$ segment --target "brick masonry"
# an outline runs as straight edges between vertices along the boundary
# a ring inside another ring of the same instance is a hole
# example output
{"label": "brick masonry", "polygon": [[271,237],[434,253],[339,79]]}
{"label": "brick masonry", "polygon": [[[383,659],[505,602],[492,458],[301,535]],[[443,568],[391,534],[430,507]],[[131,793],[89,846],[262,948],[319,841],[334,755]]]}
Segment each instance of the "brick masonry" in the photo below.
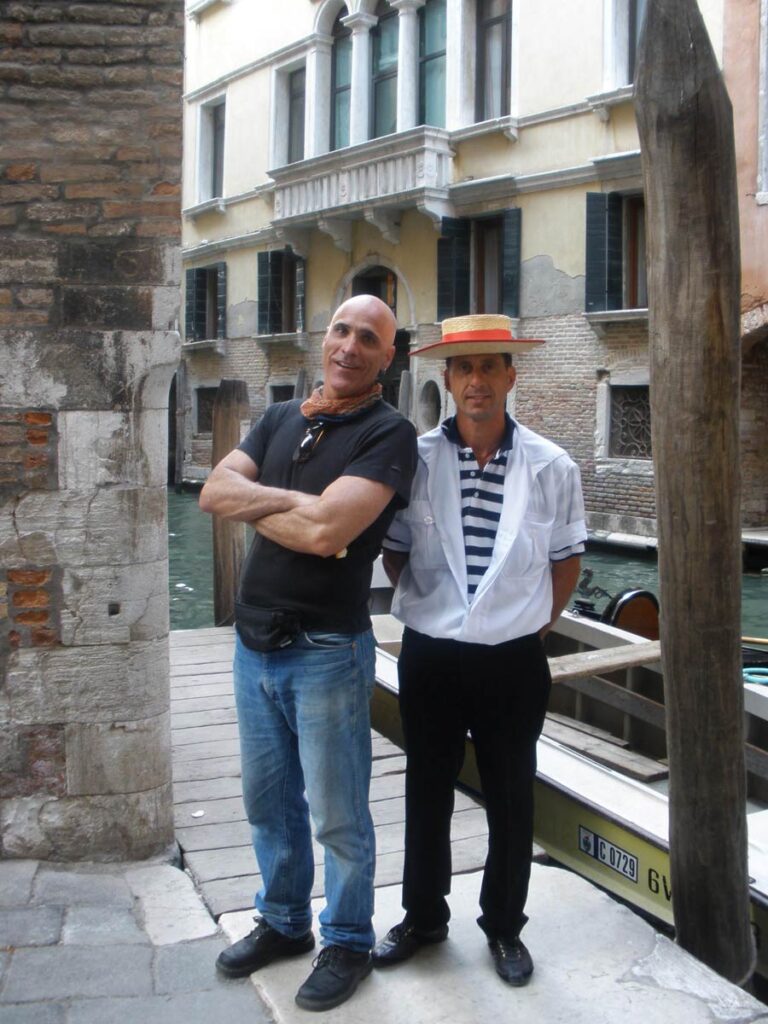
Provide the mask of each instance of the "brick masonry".
{"label": "brick masonry", "polygon": [[37,0],[4,3],[0,12],[0,433],[0,794],[0,855],[60,859],[138,858],[165,850],[172,839],[167,681],[167,588],[164,437],[168,390],[179,356],[181,114],[184,0],[128,0],[70,4]]}
{"label": "brick masonry", "polygon": [[0,409],[0,504],[26,489],[55,490],[57,485],[58,437],[56,411],[44,409]]}

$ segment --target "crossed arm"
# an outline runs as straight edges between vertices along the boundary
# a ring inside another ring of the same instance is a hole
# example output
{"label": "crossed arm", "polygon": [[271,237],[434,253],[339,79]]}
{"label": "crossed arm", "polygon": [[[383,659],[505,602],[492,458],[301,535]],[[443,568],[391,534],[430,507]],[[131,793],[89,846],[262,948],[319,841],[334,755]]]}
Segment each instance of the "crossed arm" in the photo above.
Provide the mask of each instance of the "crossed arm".
{"label": "crossed arm", "polygon": [[234,449],[214,468],[200,494],[199,503],[202,510],[235,522],[245,522],[266,538],[294,551],[327,557],[339,553],[376,520],[392,498],[395,489],[382,483],[355,476],[341,476],[318,495],[263,485],[258,482],[259,468],[242,450]]}

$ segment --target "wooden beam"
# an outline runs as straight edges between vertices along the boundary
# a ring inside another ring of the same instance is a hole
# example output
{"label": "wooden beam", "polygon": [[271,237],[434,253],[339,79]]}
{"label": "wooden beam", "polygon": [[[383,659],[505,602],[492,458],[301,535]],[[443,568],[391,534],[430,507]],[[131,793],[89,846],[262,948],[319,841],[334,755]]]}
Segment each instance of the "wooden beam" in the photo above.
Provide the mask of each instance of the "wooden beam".
{"label": "wooden beam", "polygon": [[741,565],[739,453],[740,323],[740,255],[732,108],[696,0],[648,0],[635,85],[645,196],[648,271],[652,436],[658,523],[662,652],[670,771],[670,857],[676,937],[683,947],[729,980],[744,985],[753,973],[755,958],[749,920],[743,694],[741,674],[740,601]]}
{"label": "wooden beam", "polygon": [[[213,514],[212,519],[213,542],[214,600],[214,622],[216,626],[231,625],[234,621],[234,600],[245,550],[245,534],[243,524],[229,522]],[[250,418],[247,384],[243,381],[222,379],[218,388],[213,409],[212,466],[216,466],[221,459],[236,447],[241,439],[241,424]]]}
{"label": "wooden beam", "polygon": [[661,655],[660,641],[650,641],[645,643],[629,644],[614,648],[593,650],[549,658],[548,660],[553,683],[565,682],[571,679],[622,670],[633,667],[653,664],[659,662]]}

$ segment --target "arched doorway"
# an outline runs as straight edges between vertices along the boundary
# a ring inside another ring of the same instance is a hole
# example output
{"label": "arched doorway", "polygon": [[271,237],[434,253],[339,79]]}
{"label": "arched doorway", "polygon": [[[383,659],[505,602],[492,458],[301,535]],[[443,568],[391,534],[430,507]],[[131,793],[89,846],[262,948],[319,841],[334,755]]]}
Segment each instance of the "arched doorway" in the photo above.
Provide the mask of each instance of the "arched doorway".
{"label": "arched doorway", "polygon": [[[397,276],[393,271],[383,266],[372,266],[362,271],[353,278],[351,285],[351,295],[369,294],[376,296],[388,305],[397,316]],[[399,393],[402,373],[409,368],[410,333],[404,330],[398,330],[395,337],[395,357],[381,380],[384,400],[396,408],[398,407]]]}

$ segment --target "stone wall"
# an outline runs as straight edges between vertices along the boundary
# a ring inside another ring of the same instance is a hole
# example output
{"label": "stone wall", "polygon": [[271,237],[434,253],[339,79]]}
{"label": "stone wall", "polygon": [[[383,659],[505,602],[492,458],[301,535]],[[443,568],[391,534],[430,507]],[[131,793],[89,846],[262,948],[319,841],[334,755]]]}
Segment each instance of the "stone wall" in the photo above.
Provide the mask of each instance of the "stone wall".
{"label": "stone wall", "polygon": [[166,479],[167,392],[179,355],[178,333],[183,0],[65,3],[37,0],[2,4],[0,19],[0,466],[0,856],[58,859],[133,859],[168,851],[173,841],[169,734]]}

